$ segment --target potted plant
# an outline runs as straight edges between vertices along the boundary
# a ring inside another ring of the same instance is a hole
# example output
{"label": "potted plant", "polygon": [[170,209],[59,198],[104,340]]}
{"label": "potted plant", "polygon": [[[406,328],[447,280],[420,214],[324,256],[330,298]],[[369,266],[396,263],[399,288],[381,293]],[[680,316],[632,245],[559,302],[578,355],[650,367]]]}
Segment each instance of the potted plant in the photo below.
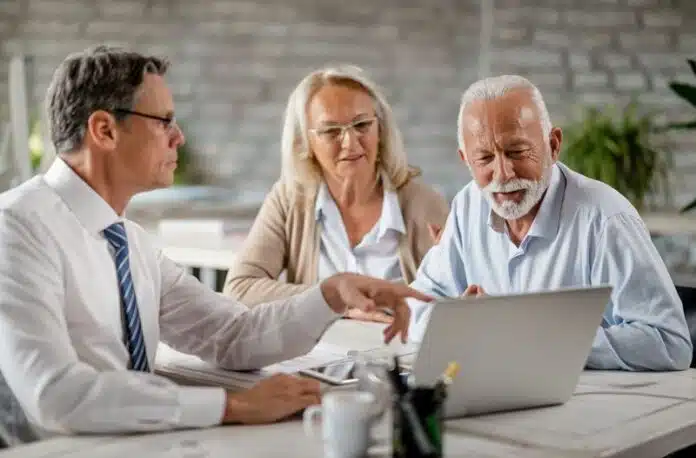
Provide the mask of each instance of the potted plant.
{"label": "potted plant", "polygon": [[[192,156],[191,144],[188,140],[184,145],[178,147],[177,152],[177,167],[174,176],[174,184],[179,185],[183,185],[192,184],[195,180],[192,170],[192,162],[191,164]],[[183,130],[182,126],[179,124],[179,128]]]}
{"label": "potted plant", "polygon": [[[670,89],[678,96],[696,108],[696,86],[694,85],[677,81],[674,81],[669,84]],[[667,129],[696,130],[696,119],[686,122],[672,123],[668,124]],[[696,198],[680,210],[682,213],[690,210],[696,207]],[[691,59],[687,59],[688,64],[692,72],[696,75],[696,60]]]}
{"label": "potted plant", "polygon": [[36,173],[40,166],[44,151],[44,143],[42,135],[41,124],[38,117],[30,117],[29,146],[30,160],[32,172]]}
{"label": "potted plant", "polygon": [[632,101],[619,114],[612,108],[603,111],[593,107],[585,109],[581,120],[564,129],[564,151],[561,158],[564,163],[574,170],[584,175],[607,183],[622,194],[640,211],[645,208],[646,198],[649,194],[666,193],[668,189],[668,179],[669,157],[654,146],[655,125],[651,114],[639,114],[636,101]]}

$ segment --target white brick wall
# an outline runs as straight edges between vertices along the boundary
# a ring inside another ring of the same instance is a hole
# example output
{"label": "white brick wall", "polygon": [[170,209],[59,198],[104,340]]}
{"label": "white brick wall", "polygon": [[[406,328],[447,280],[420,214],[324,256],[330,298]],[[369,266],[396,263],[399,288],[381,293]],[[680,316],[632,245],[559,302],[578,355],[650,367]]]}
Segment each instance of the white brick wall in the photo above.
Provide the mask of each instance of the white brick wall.
{"label": "white brick wall", "polygon": [[[492,68],[495,73],[521,73],[536,82],[546,97],[553,120],[566,121],[577,105],[602,105],[610,103],[625,104],[634,93],[650,109],[663,111],[666,119],[690,120],[696,117],[696,110],[677,99],[666,86],[668,82],[677,77],[696,82],[686,63],[686,57],[696,58],[696,3],[684,0],[567,0],[530,2],[510,0],[496,0],[496,21],[503,21],[501,28],[495,28]],[[673,179],[674,203],[678,206],[696,197],[696,133],[672,135],[670,144],[676,166]],[[518,44],[506,39],[505,28],[532,29],[531,42],[521,38]],[[566,76],[566,85],[549,84],[542,78],[550,71]],[[563,65],[551,68],[543,62],[551,63],[555,59],[552,53],[557,53]],[[511,54],[534,56],[527,59],[500,59]],[[519,4],[533,4],[544,7],[528,8]],[[552,4],[557,17],[547,11]]]}
{"label": "white brick wall", "polygon": [[[131,45],[140,50],[168,54],[174,62],[170,79],[177,103],[177,111],[196,150],[197,165],[207,181],[265,191],[278,175],[280,124],[284,104],[291,89],[307,71],[330,62],[350,62],[367,68],[386,89],[403,130],[411,162],[424,168],[426,180],[441,185],[450,196],[469,179],[467,169],[458,164],[455,127],[459,93],[478,76],[480,9],[478,0],[356,0],[349,2],[306,0],[67,0],[0,0],[0,105],[6,100],[6,57],[21,48],[36,56],[35,87],[41,97],[52,71],[66,54],[100,41]],[[545,94],[554,120],[562,124],[578,104],[621,103],[636,91],[648,106],[665,111],[670,119],[693,117],[695,111],[677,100],[666,87],[672,78],[689,76],[685,58],[696,56],[696,3],[686,0],[495,0],[493,33],[489,57],[492,73],[521,73],[536,82]],[[674,181],[677,205],[696,194],[696,135],[675,136],[675,160],[679,167]]]}

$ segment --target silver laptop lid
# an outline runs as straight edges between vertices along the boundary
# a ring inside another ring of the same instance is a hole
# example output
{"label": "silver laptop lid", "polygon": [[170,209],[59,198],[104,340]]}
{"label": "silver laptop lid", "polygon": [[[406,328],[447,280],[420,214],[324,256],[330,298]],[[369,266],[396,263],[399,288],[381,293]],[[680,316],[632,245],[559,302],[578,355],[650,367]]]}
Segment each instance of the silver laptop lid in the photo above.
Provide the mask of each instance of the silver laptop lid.
{"label": "silver laptop lid", "polygon": [[450,389],[445,411],[448,417],[458,416],[562,403],[568,400],[573,392],[590,351],[592,343],[610,297],[611,287],[604,285],[595,287],[565,289],[514,295],[473,298],[444,299],[435,303],[413,366],[413,379],[417,385],[432,385],[450,362],[455,360],[462,368]]}

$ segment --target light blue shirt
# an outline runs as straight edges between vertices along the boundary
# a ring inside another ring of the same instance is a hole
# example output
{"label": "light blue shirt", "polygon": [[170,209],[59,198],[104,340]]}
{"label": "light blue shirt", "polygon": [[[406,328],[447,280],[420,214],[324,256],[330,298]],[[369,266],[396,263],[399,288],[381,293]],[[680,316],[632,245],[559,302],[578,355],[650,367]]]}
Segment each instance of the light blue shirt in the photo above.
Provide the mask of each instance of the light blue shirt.
{"label": "light blue shirt", "polygon": [[[487,294],[495,295],[605,284],[613,285],[612,294],[595,337],[587,363],[589,368],[635,370],[675,370],[688,368],[692,357],[692,345],[681,302],[665,265],[652,242],[648,230],[634,207],[612,187],[574,172],[562,164],[553,165],[551,182],[529,232],[518,247],[509,238],[504,220],[494,213],[478,186],[472,181],[455,196],[440,242],[429,251],[420,266],[412,287],[437,297],[458,297],[471,284],[481,285]],[[412,315],[411,336],[416,342],[422,338],[432,305],[411,300]]]}
{"label": "light blue shirt", "polygon": [[405,234],[406,230],[397,194],[392,191],[385,191],[379,220],[355,247],[351,247],[341,214],[326,185],[323,181],[318,191],[315,206],[315,213],[320,229],[320,243],[318,265],[318,280],[323,279],[340,272],[349,272],[367,275],[391,281],[402,281],[402,276],[399,254],[399,246],[401,235]]}

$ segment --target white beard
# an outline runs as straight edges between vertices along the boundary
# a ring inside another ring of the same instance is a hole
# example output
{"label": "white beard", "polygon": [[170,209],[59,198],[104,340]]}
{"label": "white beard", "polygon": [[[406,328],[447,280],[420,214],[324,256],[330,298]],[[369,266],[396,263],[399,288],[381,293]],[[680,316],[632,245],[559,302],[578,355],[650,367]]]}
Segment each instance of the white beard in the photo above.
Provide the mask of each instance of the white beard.
{"label": "white beard", "polygon": [[[547,159],[541,179],[538,181],[516,178],[504,183],[500,183],[494,180],[485,187],[481,189],[486,199],[491,206],[492,210],[502,218],[506,220],[516,220],[528,214],[541,199],[544,193],[550,184],[552,168],[552,162]],[[522,200],[519,203],[509,200],[498,203],[494,198],[493,193],[500,192],[515,192],[513,191],[525,190]]]}

